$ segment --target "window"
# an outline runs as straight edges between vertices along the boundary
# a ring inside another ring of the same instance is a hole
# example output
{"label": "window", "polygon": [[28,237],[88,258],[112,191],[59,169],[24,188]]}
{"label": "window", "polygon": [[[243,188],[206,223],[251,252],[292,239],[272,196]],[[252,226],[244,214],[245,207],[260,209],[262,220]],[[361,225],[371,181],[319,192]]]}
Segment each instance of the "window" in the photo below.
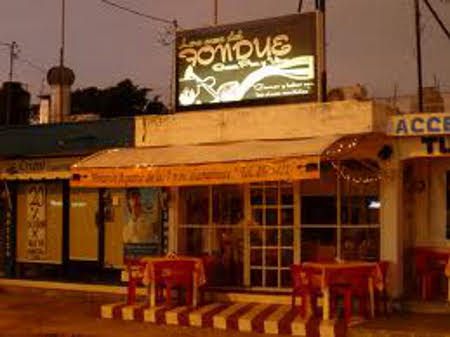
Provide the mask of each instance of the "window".
{"label": "window", "polygon": [[[379,210],[381,206],[379,198],[378,182],[373,182],[369,184],[359,184],[340,178],[339,182],[336,170],[331,168],[321,172],[321,178],[317,180],[309,180],[301,182],[301,261],[333,260],[339,258],[346,260],[366,260],[370,261],[379,259]],[[338,222],[339,213],[340,217]]]}
{"label": "window", "polygon": [[180,221],[178,239],[179,245],[178,250],[180,254],[203,256],[207,277],[211,285],[230,286],[243,285],[243,220],[243,187],[238,185],[220,185],[218,186],[201,186],[180,188]]}

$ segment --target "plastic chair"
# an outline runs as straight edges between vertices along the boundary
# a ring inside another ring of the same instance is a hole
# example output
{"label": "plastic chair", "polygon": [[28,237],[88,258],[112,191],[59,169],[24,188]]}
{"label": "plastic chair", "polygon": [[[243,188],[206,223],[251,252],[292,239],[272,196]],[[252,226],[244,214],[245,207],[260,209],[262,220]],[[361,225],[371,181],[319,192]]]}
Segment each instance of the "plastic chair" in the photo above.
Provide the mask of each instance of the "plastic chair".
{"label": "plastic chair", "polygon": [[422,250],[418,249],[416,253],[416,273],[418,288],[420,291],[421,296],[423,300],[429,300],[433,296],[433,292],[434,288],[437,288],[438,281],[444,269],[439,266],[432,265],[433,258],[433,254]]}
{"label": "plastic chair", "polygon": [[352,315],[352,301],[353,297],[357,297],[359,302],[358,313],[367,317],[368,311],[368,303],[369,299],[368,280],[369,276],[367,273],[358,271],[346,271],[345,279],[340,283],[332,285],[330,289],[331,293],[331,306],[333,313],[336,309],[336,304],[338,297],[342,296],[344,304],[344,319],[347,324],[350,322]]}
{"label": "plastic chair", "polygon": [[146,264],[142,262],[137,259],[127,259],[124,261],[126,266],[128,274],[127,295],[127,305],[134,305],[136,302],[136,289],[138,284],[142,282],[144,276],[144,272]]}
{"label": "plastic chair", "polygon": [[184,288],[186,292],[186,304],[192,304],[193,280],[193,276],[195,265],[195,261],[185,260],[172,260],[170,261],[162,261],[157,263],[158,275],[159,273],[160,277],[166,288],[166,303],[169,307],[171,304],[171,292],[173,288]]}
{"label": "plastic chair", "polygon": [[[383,307],[383,311],[384,315],[388,315],[388,308],[387,304],[388,300],[387,289],[387,275],[389,267],[389,262],[387,261],[381,261],[378,263],[378,267],[380,271],[381,275],[381,281],[383,285],[383,288],[380,292],[379,289],[376,293],[376,300],[377,304],[376,308],[379,308],[381,303]],[[380,310],[377,311],[380,312]]]}
{"label": "plastic chair", "polygon": [[292,283],[293,287],[292,292],[292,309],[296,308],[295,307],[296,301],[296,297],[300,296],[302,300],[301,315],[305,317],[307,310],[306,303],[307,305],[307,297],[311,298],[312,312],[314,315],[318,296],[322,295],[320,288],[314,286],[312,280],[312,271],[306,268],[301,265],[296,265],[294,264],[290,266]]}

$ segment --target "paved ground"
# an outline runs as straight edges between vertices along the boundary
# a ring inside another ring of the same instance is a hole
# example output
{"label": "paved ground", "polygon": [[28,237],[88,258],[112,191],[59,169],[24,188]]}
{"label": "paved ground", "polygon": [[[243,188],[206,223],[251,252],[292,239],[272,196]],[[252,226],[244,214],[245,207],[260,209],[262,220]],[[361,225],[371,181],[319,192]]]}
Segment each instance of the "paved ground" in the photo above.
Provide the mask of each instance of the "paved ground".
{"label": "paved ground", "polygon": [[[69,294],[53,291],[40,292],[20,291],[4,291],[0,290],[0,337],[95,337],[102,336],[139,337],[143,336],[148,337],[204,337],[260,337],[265,335],[256,333],[243,333],[235,331],[224,331],[216,329],[167,326],[140,322],[100,319],[99,309],[101,304],[117,300],[96,295],[79,295]],[[388,319],[382,319],[366,323],[349,329],[347,337],[450,337],[450,315],[410,314],[392,316]]]}
{"label": "paved ground", "polygon": [[166,326],[139,322],[128,322],[116,320],[103,320],[99,318],[100,314],[99,309],[102,300],[95,297],[84,299],[72,296],[63,296],[56,293],[51,294],[32,294],[1,292],[0,297],[0,337],[7,337],[92,337],[102,336],[139,337],[143,336],[148,337],[175,337],[179,336],[188,337],[201,337],[205,336],[212,337],[255,337],[264,335],[253,333],[243,333],[232,331],[224,331],[215,329]]}
{"label": "paved ground", "polygon": [[371,321],[349,329],[347,335],[349,337],[450,337],[450,315],[446,314],[412,314],[409,313],[405,314],[392,316],[387,319],[382,319]]}

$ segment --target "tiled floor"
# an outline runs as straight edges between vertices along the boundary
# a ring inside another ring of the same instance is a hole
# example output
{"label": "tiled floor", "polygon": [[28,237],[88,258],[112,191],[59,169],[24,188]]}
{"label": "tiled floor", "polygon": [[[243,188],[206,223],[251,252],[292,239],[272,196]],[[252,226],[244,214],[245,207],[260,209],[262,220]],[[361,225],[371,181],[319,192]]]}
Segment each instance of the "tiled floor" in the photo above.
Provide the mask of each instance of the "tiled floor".
{"label": "tiled floor", "polygon": [[319,332],[319,319],[304,319],[300,314],[298,309],[293,309],[287,305],[244,303],[212,303],[196,308],[184,306],[171,307],[159,306],[150,308],[145,304],[137,304],[132,306],[121,303],[102,305],[101,312],[102,318],[129,320],[134,320],[160,324],[176,325],[200,327],[212,327],[224,330],[236,330],[246,332],[255,332],[273,334],[288,334],[306,337],[308,329],[308,336],[317,336]]}

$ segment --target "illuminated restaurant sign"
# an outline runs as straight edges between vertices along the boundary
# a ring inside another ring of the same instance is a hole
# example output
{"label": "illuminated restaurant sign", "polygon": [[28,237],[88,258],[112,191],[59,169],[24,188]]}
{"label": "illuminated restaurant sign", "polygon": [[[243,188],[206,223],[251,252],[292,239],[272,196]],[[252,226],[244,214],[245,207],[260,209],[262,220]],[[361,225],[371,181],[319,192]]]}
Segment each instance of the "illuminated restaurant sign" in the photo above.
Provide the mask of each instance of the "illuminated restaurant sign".
{"label": "illuminated restaurant sign", "polygon": [[389,120],[388,134],[394,136],[416,136],[429,135],[450,134],[450,113],[437,113],[427,114],[421,113],[423,114],[411,114],[391,117],[390,122]]}
{"label": "illuminated restaurant sign", "polygon": [[185,110],[207,106],[288,101],[312,101],[317,99],[317,58],[316,27],[318,19],[316,12],[292,15],[276,18],[202,29],[182,31],[176,35],[176,62],[177,110]]}

